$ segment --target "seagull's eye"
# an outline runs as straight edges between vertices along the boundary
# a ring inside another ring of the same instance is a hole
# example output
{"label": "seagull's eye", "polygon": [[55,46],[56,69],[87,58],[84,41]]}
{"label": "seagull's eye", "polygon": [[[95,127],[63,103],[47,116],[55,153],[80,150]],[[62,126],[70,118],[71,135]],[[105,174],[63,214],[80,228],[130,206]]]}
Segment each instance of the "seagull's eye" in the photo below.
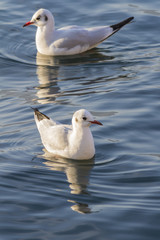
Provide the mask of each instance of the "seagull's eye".
{"label": "seagull's eye", "polygon": [[36,19],[36,20],[40,20],[40,16],[39,15]]}
{"label": "seagull's eye", "polygon": [[83,120],[86,121],[88,119],[85,117],[83,117]]}
{"label": "seagull's eye", "polygon": [[45,21],[49,20],[48,19],[48,18],[45,14]]}

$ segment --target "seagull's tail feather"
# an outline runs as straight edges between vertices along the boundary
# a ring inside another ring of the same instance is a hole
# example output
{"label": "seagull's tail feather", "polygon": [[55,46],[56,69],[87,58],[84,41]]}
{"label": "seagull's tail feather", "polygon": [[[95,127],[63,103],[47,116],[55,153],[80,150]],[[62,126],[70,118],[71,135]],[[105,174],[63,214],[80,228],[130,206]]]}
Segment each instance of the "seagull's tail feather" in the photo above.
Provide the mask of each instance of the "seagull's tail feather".
{"label": "seagull's tail feather", "polygon": [[34,111],[36,118],[37,116],[38,121],[40,121],[46,119],[50,120],[50,118],[44,114],[40,112],[37,108],[33,108],[31,107]]}
{"label": "seagull's tail feather", "polygon": [[115,32],[116,32],[122,28],[123,26],[131,22],[134,18],[135,17],[130,17],[116,24],[109,26],[114,29],[112,30]]}

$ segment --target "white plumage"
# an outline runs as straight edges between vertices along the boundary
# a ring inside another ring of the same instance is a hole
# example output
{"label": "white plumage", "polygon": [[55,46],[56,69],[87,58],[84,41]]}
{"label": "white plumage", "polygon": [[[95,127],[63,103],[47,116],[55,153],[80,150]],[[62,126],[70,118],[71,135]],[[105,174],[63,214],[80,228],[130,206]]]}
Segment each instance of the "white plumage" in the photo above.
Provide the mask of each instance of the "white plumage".
{"label": "white plumage", "polygon": [[89,127],[91,124],[95,124],[102,125],[99,121],[94,120],[91,114],[87,110],[83,109],[76,111],[73,116],[72,121],[72,125],[64,125],[54,121],[44,114],[38,111],[38,109],[34,109],[35,121],[41,137],[42,142],[47,151],[55,155],[61,156],[67,158],[80,160],[91,159],[95,154],[95,150],[93,137]]}
{"label": "white plumage", "polygon": [[51,12],[45,9],[40,9],[33,15],[32,20],[23,25],[24,27],[32,24],[37,26],[36,41],[36,45],[37,49],[41,54],[57,56],[55,55],[70,55],[82,53],[95,47],[112,35],[133,19],[133,16],[117,24],[111,26],[107,26],[93,27],[88,28],[76,26],[69,26],[58,29],[55,29],[54,18]]}

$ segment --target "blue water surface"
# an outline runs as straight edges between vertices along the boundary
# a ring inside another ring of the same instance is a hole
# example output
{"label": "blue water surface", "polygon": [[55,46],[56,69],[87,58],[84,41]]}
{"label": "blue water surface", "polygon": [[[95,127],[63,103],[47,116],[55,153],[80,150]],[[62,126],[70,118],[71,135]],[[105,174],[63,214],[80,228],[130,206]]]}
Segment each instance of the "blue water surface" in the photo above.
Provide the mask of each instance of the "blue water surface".
{"label": "blue water surface", "polygon": [[[160,33],[159,29],[160,17],[160,0],[147,1],[113,0],[104,1],[86,0],[79,1],[67,0],[44,1],[0,0],[0,7],[0,97],[1,101],[0,118],[0,239],[5,240],[94,240],[160,240],[160,119]],[[55,57],[43,56],[37,53],[34,39],[36,30],[34,26],[23,28],[23,24],[31,19],[33,13],[41,7],[49,9],[54,15],[57,27],[72,25],[92,26],[111,25],[131,16],[135,17],[134,22],[126,26],[95,49],[79,55],[67,57]],[[37,107],[43,112],[56,120],[70,124],[73,112],[81,108],[86,108],[93,114],[95,118],[103,123],[103,127],[97,125],[91,127],[95,142],[96,152],[94,159],[87,161],[75,161],[70,159],[56,158],[45,151],[35,124],[31,107]]]}

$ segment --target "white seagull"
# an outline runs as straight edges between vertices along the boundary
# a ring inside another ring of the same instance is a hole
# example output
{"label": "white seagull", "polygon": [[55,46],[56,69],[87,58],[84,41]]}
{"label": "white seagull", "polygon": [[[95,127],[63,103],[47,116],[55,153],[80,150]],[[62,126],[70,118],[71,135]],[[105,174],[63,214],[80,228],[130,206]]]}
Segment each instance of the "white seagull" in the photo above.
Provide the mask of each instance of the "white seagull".
{"label": "white seagull", "polygon": [[89,50],[95,47],[119,30],[125,25],[131,22],[135,18],[133,17],[128,18],[121,22],[114,25],[109,26],[105,26],[93,27],[88,28],[77,26],[69,26],[58,29],[55,29],[54,17],[49,10],[43,9],[39,9],[33,16],[31,20],[23,25],[23,27],[27,26],[32,24],[37,26],[36,41],[36,46],[39,53],[46,55],[56,56],[61,55],[72,55],[81,53]]}
{"label": "white seagull", "polygon": [[93,119],[91,113],[84,109],[81,109],[75,112],[72,118],[72,125],[64,125],[54,121],[50,118],[44,114],[40,112],[37,108],[33,108],[34,112],[35,121],[41,137],[42,142],[47,151],[53,154],[53,155],[57,155],[66,158],[74,159],[79,160],[85,160],[93,158],[95,154],[95,149],[93,137],[89,127],[91,124],[95,124],[102,125],[99,121]]}

